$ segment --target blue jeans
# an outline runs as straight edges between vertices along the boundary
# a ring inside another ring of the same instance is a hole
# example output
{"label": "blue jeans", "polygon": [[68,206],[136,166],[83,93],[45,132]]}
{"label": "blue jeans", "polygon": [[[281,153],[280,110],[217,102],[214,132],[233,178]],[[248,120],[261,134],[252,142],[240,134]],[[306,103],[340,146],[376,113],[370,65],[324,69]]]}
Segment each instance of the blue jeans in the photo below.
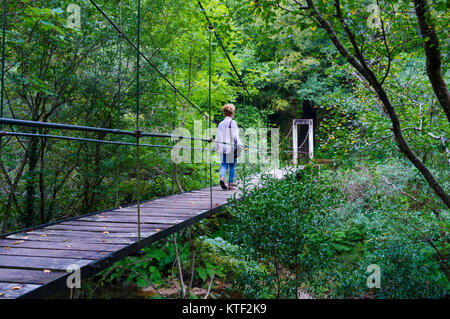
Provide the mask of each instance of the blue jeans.
{"label": "blue jeans", "polygon": [[227,163],[227,154],[223,154],[222,158],[222,162],[220,170],[220,177],[223,178],[221,177],[225,178],[226,173],[228,168],[229,168],[229,183],[232,183],[234,178],[235,172],[235,168],[237,160],[238,159],[234,158],[234,162],[230,163]]}

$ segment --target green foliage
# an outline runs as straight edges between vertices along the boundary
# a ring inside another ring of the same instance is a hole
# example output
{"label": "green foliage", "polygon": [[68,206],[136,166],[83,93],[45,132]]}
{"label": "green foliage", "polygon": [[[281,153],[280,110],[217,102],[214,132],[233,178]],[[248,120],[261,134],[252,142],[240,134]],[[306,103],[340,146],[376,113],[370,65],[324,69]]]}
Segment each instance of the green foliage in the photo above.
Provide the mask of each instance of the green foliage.
{"label": "green foliage", "polygon": [[[100,283],[103,284],[119,283],[125,285],[135,284],[140,288],[145,288],[151,284],[157,286],[163,284],[165,280],[164,278],[172,274],[175,253],[173,245],[168,242],[163,242],[150,247],[142,248],[143,256],[137,257],[127,257],[119,261],[109,268],[100,273],[101,279]],[[181,248],[185,252],[180,255],[180,259],[184,262],[189,259],[188,250]]]}
{"label": "green foliage", "polygon": [[[280,181],[268,176],[263,177],[262,187],[246,193],[240,201],[231,200],[228,210],[216,218],[201,221],[197,233],[204,234],[196,239],[194,285],[206,287],[213,275],[228,282],[230,291],[237,290],[243,296],[249,298],[295,298],[297,289],[310,294],[315,298],[441,298],[446,296],[448,283],[445,257],[448,251],[448,231],[449,211],[438,207],[439,218],[428,207],[440,205],[426,194],[426,186],[416,171],[404,163],[392,161],[378,164],[361,163],[356,166],[332,170],[318,170],[312,166],[308,166]],[[173,244],[168,242],[145,249],[145,257],[125,259],[106,272],[109,283],[118,280],[124,283],[131,282],[143,287],[149,284],[162,285],[173,275],[174,255]],[[190,278],[190,261],[187,238],[182,236],[178,240],[184,278]],[[375,264],[381,268],[381,289],[367,289],[367,266]],[[416,197],[410,198],[397,190],[402,189]]]}
{"label": "green foliage", "polygon": [[[249,277],[245,283],[254,289],[246,292],[253,297],[295,297],[295,287],[308,291],[316,298],[356,297],[399,298],[443,297],[447,294],[446,260],[439,260],[448,252],[447,235],[443,230],[448,228],[449,210],[441,209],[439,219],[427,207],[438,204],[425,195],[416,201],[398,192],[387,180],[415,195],[425,191],[426,185],[417,183],[420,179],[417,173],[406,165],[397,162],[370,166],[362,165],[336,171],[322,170],[319,181],[317,172],[307,167],[305,171],[281,181],[268,180],[265,184],[266,188],[254,190],[250,196],[232,205],[236,221],[229,239],[243,248],[246,254],[266,267],[269,275],[256,283]],[[371,264],[378,264],[382,270],[381,289],[368,289],[366,285],[367,267]],[[300,232],[295,232],[296,224]]]}
{"label": "green foliage", "polygon": [[[237,220],[231,234],[232,240],[244,248],[249,256],[267,265],[270,275],[265,279],[263,287],[275,294],[270,296],[292,297],[291,286],[282,285],[281,281],[289,281],[290,277],[283,272],[283,267],[312,269],[320,263],[320,256],[311,253],[315,251],[321,255],[327,252],[322,248],[329,236],[319,236],[325,229],[325,224],[314,221],[321,215],[325,213],[326,203],[332,203],[335,199],[332,193],[326,191],[327,187],[318,181],[318,171],[309,166],[302,173],[299,181],[294,174],[282,181],[276,181],[268,175],[262,182],[263,188],[253,190],[241,200],[232,204],[231,208],[235,213]],[[262,284],[258,282],[253,282],[253,289],[258,291],[257,287]]]}
{"label": "green foliage", "polygon": [[215,238],[211,238],[199,237],[197,241],[197,248],[200,252],[199,257],[202,263],[205,263],[206,267],[197,267],[197,271],[201,279],[205,281],[208,275],[211,277],[213,273],[222,278],[226,278],[236,285],[240,292],[247,296],[252,297],[259,296],[261,292],[256,289],[258,283],[267,278],[267,271],[263,265],[258,264],[255,260],[249,259],[240,246],[232,244],[219,237]]}

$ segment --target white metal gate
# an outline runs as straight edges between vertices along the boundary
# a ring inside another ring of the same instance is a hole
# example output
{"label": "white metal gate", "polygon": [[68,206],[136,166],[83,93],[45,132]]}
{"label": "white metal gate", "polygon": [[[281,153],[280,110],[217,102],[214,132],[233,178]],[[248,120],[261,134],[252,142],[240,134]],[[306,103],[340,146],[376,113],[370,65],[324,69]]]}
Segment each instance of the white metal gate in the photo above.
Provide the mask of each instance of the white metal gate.
{"label": "white metal gate", "polygon": [[[294,165],[298,165],[298,154],[303,153],[301,149],[307,140],[308,142],[308,154],[310,159],[313,159],[314,155],[313,126],[313,119],[294,119],[293,122],[293,151],[292,149],[293,155],[293,161]],[[298,125],[308,125],[308,132],[300,146],[298,146]]]}

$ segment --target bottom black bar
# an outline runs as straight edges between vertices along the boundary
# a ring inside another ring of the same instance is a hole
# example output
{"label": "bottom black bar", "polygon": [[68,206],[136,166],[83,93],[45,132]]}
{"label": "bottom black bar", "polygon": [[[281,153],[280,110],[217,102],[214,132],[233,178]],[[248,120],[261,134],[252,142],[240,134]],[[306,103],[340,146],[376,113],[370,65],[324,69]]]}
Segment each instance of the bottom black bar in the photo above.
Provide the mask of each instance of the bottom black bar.
{"label": "bottom black bar", "polygon": [[60,317],[70,311],[70,316],[77,316],[78,314],[95,318],[96,315],[106,318],[110,314],[121,319],[119,312],[128,317],[135,316],[154,318],[175,318],[179,319],[214,318],[274,318],[278,319],[287,318],[317,318],[321,316],[331,314],[330,319],[340,315],[347,317],[356,317],[361,318],[377,316],[383,318],[392,316],[394,307],[401,311],[402,317],[430,305],[436,313],[440,307],[448,306],[448,300],[392,300],[360,299],[334,300],[316,299],[310,300],[224,299],[193,300],[175,299],[157,300],[153,299],[141,300],[132,300],[116,299],[114,300],[14,300],[0,301],[0,305],[5,313],[7,305],[11,307],[12,313],[19,311],[20,317],[24,317],[27,309],[35,313],[43,308],[40,314],[44,319],[52,314]]}

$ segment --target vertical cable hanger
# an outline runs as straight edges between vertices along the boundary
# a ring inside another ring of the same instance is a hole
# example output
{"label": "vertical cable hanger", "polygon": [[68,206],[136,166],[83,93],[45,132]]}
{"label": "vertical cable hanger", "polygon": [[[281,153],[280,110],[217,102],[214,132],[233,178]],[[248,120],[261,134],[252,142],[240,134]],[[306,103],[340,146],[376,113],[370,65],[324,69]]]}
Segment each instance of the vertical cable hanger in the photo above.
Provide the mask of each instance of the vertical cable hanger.
{"label": "vertical cable hanger", "polygon": [[139,118],[140,104],[139,106],[140,98],[140,36],[141,18],[140,13],[141,5],[141,1],[137,0],[138,9],[137,7],[138,14],[137,21],[137,49],[136,54],[137,58],[136,79],[136,182],[137,212],[138,234],[138,247],[140,248],[141,235],[140,214],[140,160],[139,162],[140,150],[139,146],[140,140],[140,136],[141,132],[139,129]]}
{"label": "vertical cable hanger", "polygon": [[[247,118],[246,111],[246,100],[245,89],[245,85],[244,83],[242,88],[243,90],[243,114],[244,112],[243,125],[244,131],[245,131],[247,127],[246,118]],[[246,170],[246,163],[248,158],[248,156],[246,160],[246,158],[244,158],[244,177],[243,181],[244,187],[244,197],[246,194],[246,181],[247,177]],[[244,148],[245,146],[245,134],[244,136]],[[247,156],[247,153],[246,155],[244,151],[244,156]]]}
{"label": "vertical cable hanger", "polygon": [[[172,131],[174,131],[176,126],[176,118],[177,114],[176,109],[177,103],[176,94],[176,90],[173,91],[174,95],[173,115],[172,126]],[[172,194],[173,196],[175,192],[174,188],[174,184],[176,175],[176,165],[172,160]],[[173,147],[176,143],[175,139],[172,143],[172,145]],[[172,72],[174,72],[174,71],[172,67]]]}
{"label": "vertical cable hanger", "polygon": [[[0,118],[4,117],[3,116],[4,93],[4,89],[5,67],[5,51],[6,43],[5,45],[6,31],[6,0],[3,0],[3,17],[2,38],[2,50],[1,59],[2,57],[1,66],[1,91],[0,96],[1,94],[0,101]],[[0,162],[2,158],[2,149],[3,137],[2,128],[3,130],[3,126],[0,122]],[[1,229],[0,232],[1,234]]]}
{"label": "vertical cable hanger", "polygon": [[[208,60],[208,90],[208,120],[209,126],[207,127],[211,128],[210,122],[211,124],[211,29],[209,25],[208,28],[209,39]],[[211,180],[208,176],[208,164],[206,160],[205,163],[205,183],[210,185]],[[210,139],[210,129],[209,129],[208,136]],[[212,196],[211,198],[211,211],[212,209]]]}
{"label": "vertical cable hanger", "polygon": [[[120,110],[121,98],[121,87],[122,83],[121,78],[122,64],[122,34],[118,32],[118,45],[119,57],[118,80],[118,90],[117,113],[117,129],[120,130],[120,116],[121,108]],[[119,200],[119,156],[120,154],[119,149],[119,145],[117,145],[116,148],[116,183],[115,181],[116,187],[116,207],[119,207],[120,203]],[[122,4],[121,0],[119,4],[120,8],[120,13],[119,24],[121,23],[122,17]]]}
{"label": "vertical cable hanger", "polygon": [[[3,116],[4,100],[4,89],[5,67],[5,51],[6,43],[5,45],[6,31],[6,17],[7,19],[6,10],[6,0],[3,0],[3,16],[2,37],[2,48],[1,75],[1,82],[0,113],[0,118],[4,117]],[[2,139],[2,134],[0,134],[0,155],[1,157]],[[2,130],[3,126],[0,122],[0,131]]]}

